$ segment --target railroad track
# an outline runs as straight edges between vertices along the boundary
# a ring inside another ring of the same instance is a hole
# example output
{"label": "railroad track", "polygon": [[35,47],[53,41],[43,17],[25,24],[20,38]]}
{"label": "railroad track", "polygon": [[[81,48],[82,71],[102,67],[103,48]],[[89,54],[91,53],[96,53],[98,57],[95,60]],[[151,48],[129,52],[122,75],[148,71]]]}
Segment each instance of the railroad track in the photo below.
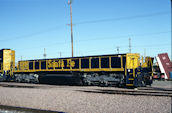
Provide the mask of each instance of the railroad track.
{"label": "railroad track", "polygon": [[130,95],[145,96],[157,96],[168,97],[172,97],[172,89],[163,89],[159,90],[152,88],[153,89],[149,88],[138,88],[140,89],[135,90],[137,89],[112,89],[110,90],[104,89],[88,90],[76,90],[78,91],[90,93],[94,93],[109,94],[117,94],[126,95]]}
{"label": "railroad track", "polygon": [[172,93],[172,88],[166,88],[154,87],[141,87],[137,89],[142,90],[149,90],[162,91],[171,91]]}
{"label": "railroad track", "polygon": [[[106,88],[101,88],[99,87],[95,89],[95,87],[91,88],[84,87],[84,88],[79,87],[74,89],[76,90],[74,91],[77,91],[89,93],[94,93],[109,94],[113,94],[130,95],[147,96],[157,96],[168,97],[172,97],[172,88],[167,88],[151,87],[140,87],[136,89],[117,88],[114,87],[114,89],[112,88],[109,89],[108,87]],[[40,88],[51,87],[49,86],[43,85],[41,86],[37,84],[30,84],[14,83],[0,83],[0,87],[8,87],[25,88]],[[55,86],[53,87],[52,85],[52,88],[56,88]],[[69,87],[71,86],[66,86]],[[66,87],[65,85],[64,87]]]}

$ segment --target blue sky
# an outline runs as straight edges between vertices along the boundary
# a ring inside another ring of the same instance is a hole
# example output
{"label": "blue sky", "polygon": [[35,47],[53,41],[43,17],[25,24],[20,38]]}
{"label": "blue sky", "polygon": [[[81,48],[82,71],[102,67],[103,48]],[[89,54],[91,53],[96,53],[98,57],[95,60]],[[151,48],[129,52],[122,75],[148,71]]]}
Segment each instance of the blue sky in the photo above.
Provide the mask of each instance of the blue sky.
{"label": "blue sky", "polygon": [[[171,48],[170,44],[171,40],[171,9],[170,0],[73,0],[72,6],[73,8],[73,17],[74,51],[74,56],[96,55],[109,54],[113,54],[117,53],[116,47],[119,46],[119,53],[126,53],[130,51],[128,47],[129,43],[128,39],[131,38],[132,53],[139,53],[144,56],[144,48],[146,51],[146,55],[151,56],[155,56],[159,53],[167,52],[171,56]],[[71,23],[70,22],[70,11],[68,3],[67,5],[68,0],[0,0],[0,44],[0,48],[8,48],[12,49],[16,51],[16,60],[20,60],[22,55],[22,59],[34,59],[43,58],[44,47],[46,48],[47,58],[55,58],[59,57],[61,51],[62,57],[71,57],[70,28],[67,24]]]}

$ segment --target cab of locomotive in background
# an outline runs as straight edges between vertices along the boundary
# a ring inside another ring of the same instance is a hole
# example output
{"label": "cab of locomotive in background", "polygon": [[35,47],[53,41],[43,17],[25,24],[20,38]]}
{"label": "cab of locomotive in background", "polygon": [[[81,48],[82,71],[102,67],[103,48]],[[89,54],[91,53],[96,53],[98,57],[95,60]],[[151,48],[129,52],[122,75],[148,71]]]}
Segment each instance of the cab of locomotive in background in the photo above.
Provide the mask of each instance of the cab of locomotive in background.
{"label": "cab of locomotive in background", "polygon": [[4,74],[5,75],[12,75],[13,73],[13,69],[15,69],[15,51],[10,49],[1,49],[0,52],[0,73]]}

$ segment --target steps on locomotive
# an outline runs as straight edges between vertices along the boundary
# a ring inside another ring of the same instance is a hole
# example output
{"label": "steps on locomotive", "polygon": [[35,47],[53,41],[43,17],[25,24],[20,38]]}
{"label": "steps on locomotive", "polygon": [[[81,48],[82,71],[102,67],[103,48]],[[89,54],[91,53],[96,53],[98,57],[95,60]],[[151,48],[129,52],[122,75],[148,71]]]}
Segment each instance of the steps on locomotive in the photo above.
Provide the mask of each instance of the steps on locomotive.
{"label": "steps on locomotive", "polygon": [[127,72],[126,81],[126,86],[129,86],[133,87],[134,85],[135,76],[133,72],[133,70],[129,70],[131,71]]}

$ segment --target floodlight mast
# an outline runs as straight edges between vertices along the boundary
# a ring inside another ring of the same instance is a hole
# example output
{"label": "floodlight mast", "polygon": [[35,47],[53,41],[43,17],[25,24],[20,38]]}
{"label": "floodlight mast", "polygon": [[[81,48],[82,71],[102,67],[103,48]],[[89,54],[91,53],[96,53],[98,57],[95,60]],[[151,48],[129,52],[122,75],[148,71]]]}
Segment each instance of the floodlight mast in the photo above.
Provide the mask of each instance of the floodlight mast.
{"label": "floodlight mast", "polygon": [[71,27],[71,42],[72,54],[72,58],[74,56],[73,53],[73,31],[72,26],[73,28],[72,24],[73,26],[72,21],[72,0],[68,0],[68,4],[70,5],[70,12],[71,24],[70,23]]}
{"label": "floodlight mast", "polygon": [[131,53],[131,38],[129,38],[129,53]]}

